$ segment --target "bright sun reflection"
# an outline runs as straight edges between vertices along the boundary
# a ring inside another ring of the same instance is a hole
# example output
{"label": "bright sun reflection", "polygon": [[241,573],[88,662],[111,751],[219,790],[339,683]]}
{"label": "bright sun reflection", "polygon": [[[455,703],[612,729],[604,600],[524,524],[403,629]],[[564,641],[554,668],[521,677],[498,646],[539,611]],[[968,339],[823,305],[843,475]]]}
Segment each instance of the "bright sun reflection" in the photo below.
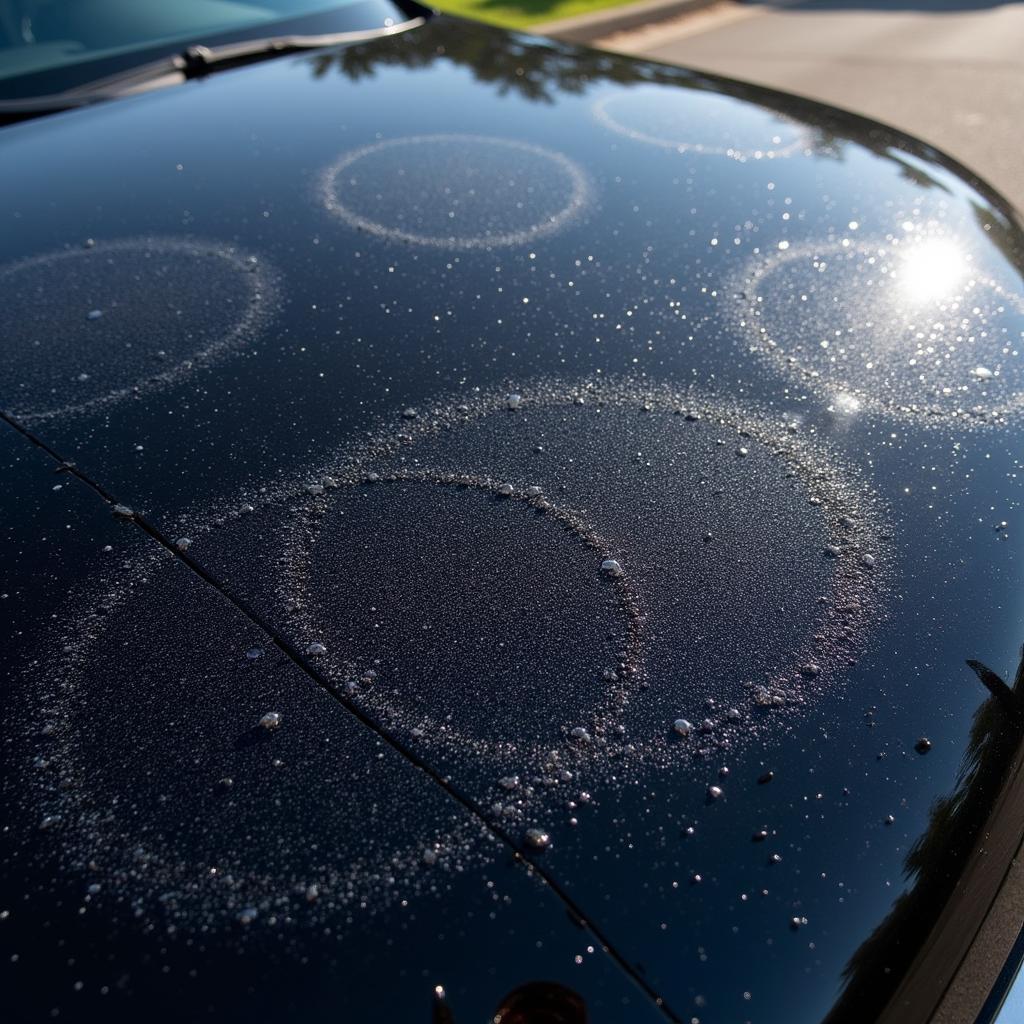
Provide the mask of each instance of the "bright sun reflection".
{"label": "bright sun reflection", "polygon": [[859,412],[861,407],[861,403],[859,399],[851,394],[844,392],[836,395],[833,402],[833,408],[835,412],[844,415],[853,415]]}
{"label": "bright sun reflection", "polygon": [[967,272],[967,263],[962,253],[954,243],[946,239],[936,239],[919,243],[902,252],[902,265],[897,272],[897,278],[902,295],[908,300],[915,303],[939,300],[950,297]]}

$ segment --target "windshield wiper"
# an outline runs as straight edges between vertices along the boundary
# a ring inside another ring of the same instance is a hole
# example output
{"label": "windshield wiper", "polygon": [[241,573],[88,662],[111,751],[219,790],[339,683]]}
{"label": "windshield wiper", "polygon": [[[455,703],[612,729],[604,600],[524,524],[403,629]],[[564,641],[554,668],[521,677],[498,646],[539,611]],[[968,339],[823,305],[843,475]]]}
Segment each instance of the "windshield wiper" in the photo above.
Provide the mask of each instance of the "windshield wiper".
{"label": "windshield wiper", "polygon": [[319,35],[289,35],[249,40],[213,47],[192,44],[180,53],[62,92],[21,99],[0,101],[0,114],[26,114],[56,112],[174,85],[220,71],[287,54],[373,40],[417,28],[426,22],[426,17],[421,16],[403,22],[374,29]]}

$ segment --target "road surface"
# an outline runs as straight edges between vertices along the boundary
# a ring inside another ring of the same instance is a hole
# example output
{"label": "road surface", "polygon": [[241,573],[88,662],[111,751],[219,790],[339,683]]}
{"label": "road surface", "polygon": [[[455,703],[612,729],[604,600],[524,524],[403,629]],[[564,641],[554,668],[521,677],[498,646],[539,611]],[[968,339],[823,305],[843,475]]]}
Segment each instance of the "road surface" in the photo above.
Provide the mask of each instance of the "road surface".
{"label": "road surface", "polygon": [[828,102],[894,125],[947,151],[999,189],[1021,212],[1024,205],[1024,2],[1000,3],[995,0],[724,0],[712,7],[630,32],[606,37],[593,45],[756,82]]}

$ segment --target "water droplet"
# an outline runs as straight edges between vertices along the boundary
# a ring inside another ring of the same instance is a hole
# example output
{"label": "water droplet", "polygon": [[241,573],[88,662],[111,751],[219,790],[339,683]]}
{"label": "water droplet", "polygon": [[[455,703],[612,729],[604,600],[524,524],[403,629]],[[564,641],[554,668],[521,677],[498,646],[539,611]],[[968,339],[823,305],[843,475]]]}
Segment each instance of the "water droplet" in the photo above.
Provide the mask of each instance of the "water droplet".
{"label": "water droplet", "polygon": [[184,552],[191,546],[192,540],[187,537],[181,537],[175,541],[175,547],[180,551]]}
{"label": "water droplet", "polygon": [[89,311],[86,318],[90,321],[94,321],[100,319],[103,315],[103,311],[98,309],[94,309]]}
{"label": "water droplet", "polygon": [[522,395],[515,393],[511,393],[506,396],[505,402],[508,409],[513,410],[518,409],[522,403]]}
{"label": "water droplet", "polygon": [[114,504],[112,511],[114,516],[119,518],[130,519],[134,517],[134,512],[130,507],[120,504]]}
{"label": "water droplet", "polygon": [[623,575],[623,568],[617,560],[609,558],[604,560],[601,564],[601,571],[610,576],[617,577]]}
{"label": "water droplet", "polygon": [[691,734],[693,727],[689,721],[683,718],[679,718],[673,724],[673,728],[676,733],[682,736],[688,736]]}
{"label": "water droplet", "polygon": [[281,717],[280,713],[274,712],[268,712],[261,717],[259,722],[260,726],[267,730],[275,730],[281,725]]}
{"label": "water droplet", "polygon": [[258,910],[254,907],[247,907],[238,913],[238,920],[240,924],[247,926],[253,923],[256,919],[258,915]]}
{"label": "water droplet", "polygon": [[994,376],[993,371],[984,366],[977,366],[971,371],[971,375],[981,380],[986,380],[990,379]]}
{"label": "water droplet", "polygon": [[326,646],[322,643],[318,642],[311,642],[305,649],[306,655],[315,656],[326,654],[327,650]]}
{"label": "water droplet", "polygon": [[862,565],[866,567],[871,568],[875,566],[875,559],[873,555],[866,553],[862,555],[860,560]]}
{"label": "water droplet", "polygon": [[917,753],[924,755],[931,749],[932,745],[931,741],[926,737],[922,737],[917,740],[914,748]]}
{"label": "water droplet", "polygon": [[514,486],[510,483],[506,482],[501,484],[497,487],[497,493],[505,497],[511,497],[514,493]]}
{"label": "water droplet", "polygon": [[718,800],[723,794],[722,788],[716,785],[709,785],[707,788],[707,795],[710,800]]}
{"label": "water droplet", "polygon": [[251,647],[246,652],[246,657],[250,660],[255,660],[261,658],[265,651],[260,647]]}
{"label": "water droplet", "polygon": [[525,841],[531,847],[538,850],[545,850],[551,846],[551,837],[547,832],[539,828],[529,828],[525,834]]}
{"label": "water droplet", "polygon": [[571,730],[570,736],[574,739],[582,743],[589,743],[591,740],[591,735],[584,727],[576,727]]}
{"label": "water droplet", "polygon": [[402,417],[406,419],[416,419],[418,416],[418,412],[414,407],[409,407],[404,409],[402,413]]}

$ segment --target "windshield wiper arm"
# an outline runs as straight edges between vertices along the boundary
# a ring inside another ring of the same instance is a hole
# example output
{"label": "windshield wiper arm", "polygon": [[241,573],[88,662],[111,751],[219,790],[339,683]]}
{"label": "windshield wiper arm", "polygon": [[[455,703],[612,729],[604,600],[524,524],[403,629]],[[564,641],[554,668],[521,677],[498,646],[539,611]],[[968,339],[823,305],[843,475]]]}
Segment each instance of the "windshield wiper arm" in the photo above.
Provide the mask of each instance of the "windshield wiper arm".
{"label": "windshield wiper arm", "polygon": [[423,25],[427,19],[421,16],[396,24],[373,29],[320,35],[289,35],[242,41],[214,47],[191,45],[180,53],[62,92],[21,99],[0,101],[0,114],[43,113],[69,109],[173,85],[220,71],[291,53],[374,40],[413,29]]}

